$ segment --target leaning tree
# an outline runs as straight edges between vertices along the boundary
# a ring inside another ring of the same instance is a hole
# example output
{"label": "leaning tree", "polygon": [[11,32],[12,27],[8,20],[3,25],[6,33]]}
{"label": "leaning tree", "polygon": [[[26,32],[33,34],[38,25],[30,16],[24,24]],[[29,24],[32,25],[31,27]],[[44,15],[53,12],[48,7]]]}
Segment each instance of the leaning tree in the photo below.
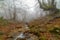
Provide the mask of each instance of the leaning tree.
{"label": "leaning tree", "polygon": [[45,9],[43,10],[48,10],[51,14],[51,12],[54,13],[58,12],[59,11],[56,7],[56,3],[55,0],[38,0],[39,4],[40,4],[40,8]]}

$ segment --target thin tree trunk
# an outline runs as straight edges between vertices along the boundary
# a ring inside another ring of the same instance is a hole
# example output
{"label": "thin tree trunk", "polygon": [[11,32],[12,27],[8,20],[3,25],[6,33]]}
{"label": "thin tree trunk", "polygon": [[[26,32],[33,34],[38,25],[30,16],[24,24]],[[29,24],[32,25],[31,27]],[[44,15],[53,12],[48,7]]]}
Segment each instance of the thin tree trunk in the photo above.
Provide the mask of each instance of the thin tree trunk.
{"label": "thin tree trunk", "polygon": [[12,14],[14,15],[13,20],[16,20],[16,7],[14,1],[16,0],[13,0],[14,9],[14,13]]}

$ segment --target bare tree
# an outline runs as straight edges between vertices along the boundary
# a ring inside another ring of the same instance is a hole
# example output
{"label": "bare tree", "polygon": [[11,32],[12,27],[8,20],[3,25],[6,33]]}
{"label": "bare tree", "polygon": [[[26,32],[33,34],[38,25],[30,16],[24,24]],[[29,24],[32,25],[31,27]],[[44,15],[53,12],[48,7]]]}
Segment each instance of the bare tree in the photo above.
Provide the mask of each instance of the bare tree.
{"label": "bare tree", "polygon": [[56,0],[47,0],[48,3],[47,4],[43,1],[45,0],[40,0],[42,1],[38,0],[39,4],[40,4],[40,8],[45,9],[43,10],[47,10],[53,13],[55,13],[59,10],[56,8],[56,3],[54,1]]}
{"label": "bare tree", "polygon": [[47,3],[43,1],[45,0],[41,0],[41,3],[40,0],[38,0],[39,3],[41,8],[46,9],[44,10],[49,10],[56,7],[56,3],[55,5],[54,2],[56,0],[47,0],[48,3],[46,4]]}
{"label": "bare tree", "polygon": [[16,20],[16,7],[14,1],[16,0],[13,0],[14,9],[14,13],[12,14],[14,15],[13,20]]}
{"label": "bare tree", "polygon": [[11,20],[12,16],[11,13],[11,9],[9,8],[11,8],[10,4],[10,0],[9,0],[8,7],[10,18]]}

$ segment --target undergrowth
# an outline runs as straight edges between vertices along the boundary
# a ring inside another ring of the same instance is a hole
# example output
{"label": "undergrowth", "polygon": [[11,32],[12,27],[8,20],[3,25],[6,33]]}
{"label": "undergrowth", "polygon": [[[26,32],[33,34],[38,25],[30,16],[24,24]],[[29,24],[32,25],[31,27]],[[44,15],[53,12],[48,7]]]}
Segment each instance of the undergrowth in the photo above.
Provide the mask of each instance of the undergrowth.
{"label": "undergrowth", "polygon": [[4,17],[0,17],[0,27],[2,25],[3,26],[8,25],[8,20],[4,19],[2,18]]}

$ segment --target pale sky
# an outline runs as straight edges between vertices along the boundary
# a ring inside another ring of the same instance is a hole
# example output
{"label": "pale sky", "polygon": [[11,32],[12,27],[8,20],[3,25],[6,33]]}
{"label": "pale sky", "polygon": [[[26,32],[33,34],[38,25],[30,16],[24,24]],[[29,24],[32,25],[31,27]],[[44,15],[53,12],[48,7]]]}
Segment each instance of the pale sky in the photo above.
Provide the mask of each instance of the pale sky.
{"label": "pale sky", "polygon": [[[15,5],[16,5],[16,7],[21,7],[22,6],[23,8],[33,7],[35,5],[35,3],[37,3],[37,0],[15,0]],[[57,4],[56,7],[60,9],[60,0],[55,0],[55,2],[57,2]],[[13,0],[5,0],[6,3],[8,4],[10,4],[10,5],[13,4]],[[47,0],[44,0],[47,3],[48,3]],[[40,0],[41,2],[42,0]],[[9,1],[11,2],[9,3]],[[1,6],[1,4],[0,5]],[[3,1],[3,0],[2,0]],[[1,2],[0,2],[1,3]],[[7,3],[8,2],[8,3]]]}

